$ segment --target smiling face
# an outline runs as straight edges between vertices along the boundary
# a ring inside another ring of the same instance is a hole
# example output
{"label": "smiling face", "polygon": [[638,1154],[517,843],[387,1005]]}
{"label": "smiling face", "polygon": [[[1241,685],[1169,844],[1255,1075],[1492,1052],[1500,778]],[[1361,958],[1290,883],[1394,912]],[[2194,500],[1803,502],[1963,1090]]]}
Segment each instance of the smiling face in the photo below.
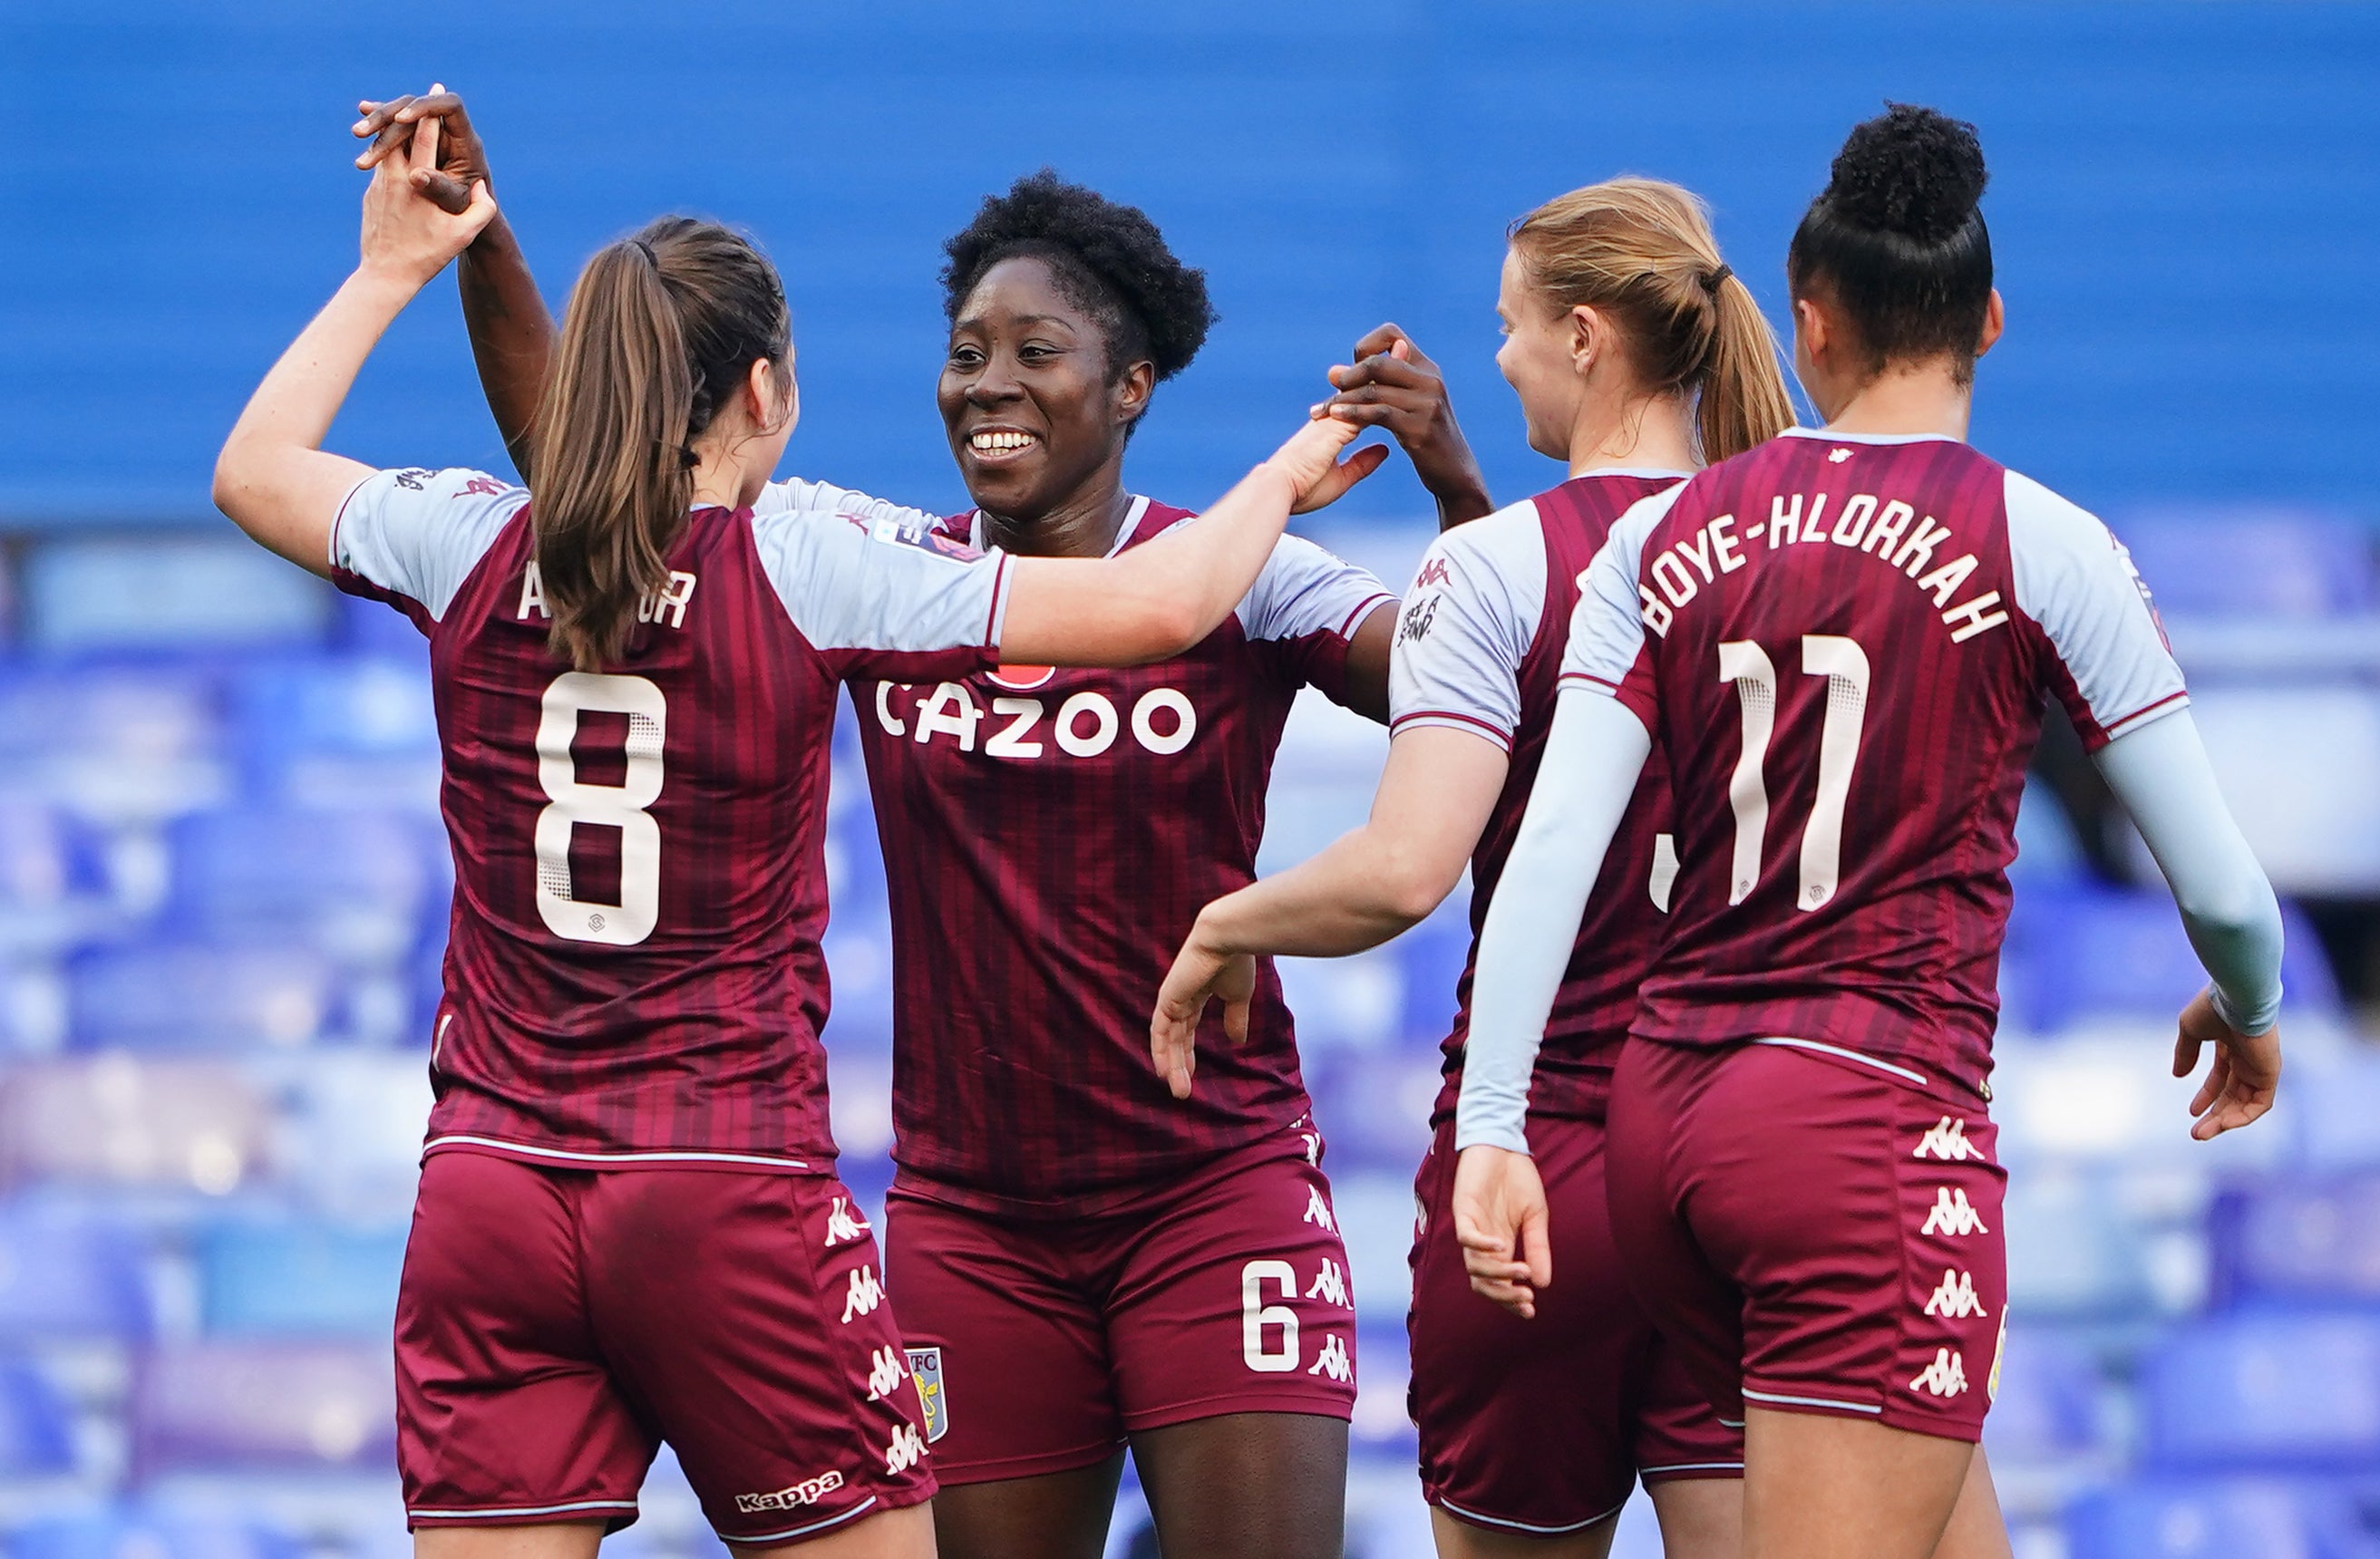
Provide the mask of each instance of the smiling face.
{"label": "smiling face", "polygon": [[1497,364],[1522,401],[1528,444],[1536,453],[1566,461],[1585,386],[1578,359],[1572,311],[1558,308],[1532,284],[1517,250],[1507,249],[1497,308],[1505,339],[1497,355]]}
{"label": "smiling face", "polygon": [[986,270],[959,308],[937,395],[952,450],[976,505],[1011,520],[1030,524],[1103,480],[1114,482],[1130,426],[1147,403],[1155,375],[1148,362],[1131,364],[1121,376],[1111,376],[1107,339],[1097,318],[1068,296],[1045,259],[1019,255]]}

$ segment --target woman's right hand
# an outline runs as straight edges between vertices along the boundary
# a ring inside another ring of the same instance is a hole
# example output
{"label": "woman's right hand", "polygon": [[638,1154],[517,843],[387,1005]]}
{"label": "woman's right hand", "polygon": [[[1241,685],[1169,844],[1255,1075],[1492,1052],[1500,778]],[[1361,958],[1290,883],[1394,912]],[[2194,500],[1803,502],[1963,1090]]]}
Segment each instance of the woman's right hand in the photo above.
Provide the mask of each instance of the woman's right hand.
{"label": "woman's right hand", "polygon": [[1265,462],[1266,466],[1281,471],[1292,481],[1295,494],[1291,510],[1294,514],[1308,513],[1330,503],[1379,467],[1388,456],[1385,445],[1361,449],[1342,463],[1337,456],[1363,429],[1325,415],[1317,407],[1308,421]]}
{"label": "woman's right hand", "polygon": [[1482,474],[1453,414],[1441,372],[1395,323],[1383,323],[1355,344],[1354,363],[1332,368],[1328,375],[1336,393],[1326,405],[1329,416],[1358,427],[1381,427],[1396,439],[1411,459],[1417,476],[1439,505],[1442,526],[1449,526],[1492,513],[1494,506]]}
{"label": "woman's right hand", "polygon": [[469,244],[495,215],[496,206],[484,180],[472,184],[468,203],[460,213],[451,213],[419,190],[416,175],[437,167],[439,126],[434,117],[417,125],[406,145],[390,149],[376,167],[363,203],[360,271],[395,278],[417,289],[426,284]]}

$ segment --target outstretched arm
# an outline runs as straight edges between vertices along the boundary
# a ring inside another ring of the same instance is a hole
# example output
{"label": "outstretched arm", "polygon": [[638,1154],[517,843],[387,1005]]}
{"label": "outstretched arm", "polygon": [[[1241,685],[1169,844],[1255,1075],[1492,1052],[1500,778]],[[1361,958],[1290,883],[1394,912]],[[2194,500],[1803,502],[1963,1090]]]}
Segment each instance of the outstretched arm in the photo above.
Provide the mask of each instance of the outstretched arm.
{"label": "outstretched arm", "polygon": [[1457,885],[1504,784],[1510,762],[1502,747],[1480,735],[1441,728],[1420,726],[1393,738],[1367,822],[1304,863],[1209,903],[1202,912],[1160,989],[1151,1027],[1152,1058],[1176,1098],[1188,1098],[1195,1069],[1195,1035],[1210,999],[1224,997],[1226,1033],[1245,1037],[1255,955],[1346,956],[1381,944],[1426,918]]}
{"label": "outstretched arm", "polygon": [[[461,256],[457,267],[458,290],[482,388],[509,454],[524,479],[529,470],[535,421],[554,344],[555,329],[515,234],[500,211]],[[470,203],[473,186],[491,182],[486,153],[459,96],[434,83],[429,95],[362,103],[353,134],[373,141],[357,160],[358,167],[373,168],[423,120],[436,121],[441,129],[437,164],[414,175],[415,188],[451,213],[460,214]]]}
{"label": "outstretched arm", "polygon": [[2280,1069],[2278,1018],[2282,928],[2277,898],[2223,799],[2192,718],[2180,709],[2116,738],[2095,755],[2096,767],[2134,822],[2173,891],[2187,933],[2212,983],[2181,1017],[2174,1066],[2176,1077],[2194,1071],[2202,1045],[2212,1044],[2216,1051],[2207,1080],[2192,1101],[2193,1135],[2203,1141],[2252,1122],[2271,1108]]}
{"label": "outstretched arm", "polygon": [[407,177],[435,158],[434,130],[425,130],[418,148],[391,157],[376,171],[364,200],[360,264],[270,371],[241,414],[218,457],[213,482],[214,503],[258,543],[318,574],[328,573],[331,535],[339,504],[371,468],[319,448],[365,359],[383,332],[417,293],[487,224],[495,207],[481,185],[462,215],[451,215],[412,193]]}
{"label": "outstretched arm", "polygon": [[1218,626],[1244,599],[1280,538],[1293,508],[1317,489],[1347,485],[1351,469],[1369,469],[1356,458],[1342,463],[1336,457],[1360,429],[1326,417],[1306,421],[1285,444],[1197,519],[1109,560],[1015,557],[1000,649],[1012,664],[1130,666],[1185,654]]}

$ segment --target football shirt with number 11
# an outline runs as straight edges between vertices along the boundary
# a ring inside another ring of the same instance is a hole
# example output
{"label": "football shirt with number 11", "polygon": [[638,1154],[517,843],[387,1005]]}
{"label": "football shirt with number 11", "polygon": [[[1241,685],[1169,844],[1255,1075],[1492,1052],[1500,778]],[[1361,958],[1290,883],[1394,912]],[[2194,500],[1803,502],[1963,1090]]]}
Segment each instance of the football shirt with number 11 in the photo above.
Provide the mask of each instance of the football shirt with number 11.
{"label": "football shirt with number 11", "polygon": [[1985,1097],[2016,814],[2045,696],[2058,696],[2091,749],[2187,704],[2183,682],[2128,556],[2096,518],[1950,438],[1835,434],[1797,429],[1631,509],[1589,572],[1565,661],[1564,683],[1612,694],[1643,720],[1670,761],[1678,857],[1668,937],[1631,1032],[1686,1045],[1782,1041],[1876,1065],[1915,1087],[1949,1083]]}

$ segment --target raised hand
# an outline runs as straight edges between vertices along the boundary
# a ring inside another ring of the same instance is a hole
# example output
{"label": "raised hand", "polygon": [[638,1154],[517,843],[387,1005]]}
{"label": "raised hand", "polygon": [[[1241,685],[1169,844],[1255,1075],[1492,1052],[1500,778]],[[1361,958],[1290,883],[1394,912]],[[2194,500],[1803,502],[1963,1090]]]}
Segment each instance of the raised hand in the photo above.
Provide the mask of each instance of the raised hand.
{"label": "raised hand", "polygon": [[1440,370],[1395,323],[1383,323],[1354,344],[1354,363],[1332,368],[1328,375],[1336,393],[1325,404],[1328,416],[1359,428],[1383,427],[1406,452],[1426,489],[1438,500],[1443,527],[1489,514],[1494,509],[1484,478],[1454,417]]}
{"label": "raised hand", "polygon": [[1151,1021],[1151,1058],[1175,1099],[1188,1099],[1195,1070],[1196,1033],[1210,1000],[1223,1000],[1225,1034],[1235,1044],[1245,1044],[1257,971],[1251,955],[1224,953],[1206,942],[1196,926],[1162,983]]}
{"label": "raised hand", "polygon": [[484,180],[471,185],[463,211],[455,214],[417,193],[416,175],[434,166],[438,154],[438,123],[434,119],[409,129],[402,145],[380,158],[363,202],[360,270],[398,278],[417,289],[427,283],[468,245],[495,215],[496,206]]}
{"label": "raised hand", "polygon": [[491,183],[484,145],[475,132],[460,96],[433,82],[427,95],[403,95],[385,102],[359,102],[360,117],[350,132],[371,142],[355,161],[359,169],[373,169],[408,140],[413,127],[427,121],[440,127],[437,159],[412,174],[413,188],[452,214],[461,214],[470,204],[472,186]]}
{"label": "raised hand", "polygon": [[1524,1319],[1534,1319],[1536,1292],[1552,1282],[1548,1207],[1540,1178],[1530,1156],[1483,1143],[1463,1149],[1458,1160],[1451,1206],[1454,1227],[1473,1290]]}
{"label": "raised hand", "polygon": [[2197,1067],[2202,1046],[2214,1045],[2213,1059],[2206,1077],[2190,1105],[2194,1140],[2209,1141],[2226,1131],[2251,1124],[2270,1110],[2276,1098],[2282,1060],[2278,1027],[2254,1037],[2240,1035],[2220,1015],[2207,992],[2200,993],[2180,1014],[2172,1075],[2186,1079]]}
{"label": "raised hand", "polygon": [[1362,430],[1355,426],[1320,414],[1319,408],[1265,464],[1286,474],[1293,483],[1297,496],[1291,512],[1305,513],[1330,503],[1379,466],[1386,457],[1386,450],[1375,448],[1357,451],[1343,463],[1337,456]]}

